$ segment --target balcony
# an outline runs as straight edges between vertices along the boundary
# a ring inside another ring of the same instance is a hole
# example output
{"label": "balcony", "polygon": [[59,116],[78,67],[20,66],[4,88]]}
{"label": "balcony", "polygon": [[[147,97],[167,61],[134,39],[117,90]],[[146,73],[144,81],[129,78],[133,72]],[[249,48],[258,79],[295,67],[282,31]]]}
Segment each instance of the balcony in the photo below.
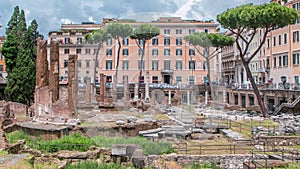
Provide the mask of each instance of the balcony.
{"label": "balcony", "polygon": [[164,75],[172,75],[173,74],[173,70],[171,70],[163,69],[162,71],[161,69],[161,74]]}

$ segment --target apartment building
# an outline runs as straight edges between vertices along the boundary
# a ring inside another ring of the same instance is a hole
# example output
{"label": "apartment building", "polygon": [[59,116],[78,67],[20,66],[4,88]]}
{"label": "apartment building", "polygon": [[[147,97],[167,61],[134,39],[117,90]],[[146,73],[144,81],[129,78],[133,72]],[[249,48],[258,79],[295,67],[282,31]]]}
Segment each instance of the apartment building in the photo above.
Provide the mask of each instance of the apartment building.
{"label": "apartment building", "polygon": [[[173,85],[202,84],[206,82],[207,78],[207,63],[205,63],[204,58],[197,53],[194,48],[184,41],[184,36],[197,32],[216,33],[218,24],[211,21],[183,20],[179,17],[162,17],[155,21],[146,23],[156,26],[160,29],[160,35],[146,42],[146,47],[143,61],[141,61],[141,56],[142,52],[138,47],[135,40],[128,38],[122,39],[122,44],[118,76],[118,80],[114,79],[116,60],[116,54],[118,46],[114,39],[110,39],[105,42],[99,52],[98,63],[95,63],[95,54],[97,50],[97,45],[89,44],[85,43],[84,35],[93,30],[100,29],[106,26],[110,20],[116,20],[118,19],[104,19],[102,24],[85,23],[79,24],[72,24],[62,25],[61,31],[54,31],[49,33],[49,39],[57,39],[60,43],[60,74],[61,80],[66,80],[68,72],[68,63],[67,59],[69,54],[78,54],[78,76],[80,81],[84,81],[85,77],[91,77],[92,81],[97,83],[99,78],[99,74],[102,73],[106,75],[106,82],[113,82],[122,83],[124,75],[128,75],[129,83],[136,83],[140,80],[143,84],[147,75],[149,79],[150,84],[166,84]],[[134,28],[143,23],[130,20],[119,20],[117,21],[122,23],[127,24]],[[216,64],[213,59],[210,64],[213,72]],[[139,76],[140,69],[143,69],[142,77]],[[217,79],[212,72],[212,81]]]}
{"label": "apartment building", "polygon": [[[289,25],[285,27],[272,30],[267,36],[265,44],[252,60],[249,65],[252,75],[260,90],[263,99],[268,109],[273,111],[274,109],[278,108],[281,103],[290,102],[294,101],[299,95],[299,75],[300,71],[299,62],[299,54],[300,50],[299,39],[299,33],[300,25],[298,19],[295,24]],[[256,105],[257,101],[255,97],[253,97],[253,93],[251,86],[245,85],[247,78],[243,72],[243,67],[240,63],[239,57],[235,46],[233,46],[224,48],[222,55],[223,77],[227,85],[231,83],[231,87],[227,88],[227,102],[229,105],[244,109],[257,109]],[[248,55],[252,53],[255,48],[260,44],[261,36],[263,35],[264,31],[260,29],[250,45],[248,52]],[[273,0],[273,2],[277,2],[283,5],[299,10],[300,0],[289,0],[285,1]]]}

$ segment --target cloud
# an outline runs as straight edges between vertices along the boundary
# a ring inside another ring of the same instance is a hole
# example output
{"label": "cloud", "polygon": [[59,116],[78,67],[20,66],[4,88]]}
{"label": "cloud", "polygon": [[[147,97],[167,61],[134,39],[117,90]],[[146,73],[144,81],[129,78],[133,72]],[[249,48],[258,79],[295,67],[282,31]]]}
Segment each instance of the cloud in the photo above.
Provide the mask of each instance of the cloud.
{"label": "cloud", "polygon": [[155,19],[160,16],[171,15],[179,16],[185,19],[215,19],[217,14],[235,6],[247,3],[266,3],[270,0],[216,0],[212,2],[211,0],[138,0],[134,1],[130,0],[54,0],[0,0],[0,23],[3,27],[0,31],[0,36],[4,35],[6,26],[13,12],[14,7],[18,5],[19,7],[25,11],[26,17],[28,23],[34,19],[36,19],[39,25],[39,31],[46,36],[49,31],[58,30],[62,23],[79,23],[87,21],[92,21],[98,23],[100,23],[104,17],[109,18],[113,17],[122,18],[129,18],[130,16],[142,19],[146,19],[150,20]]}

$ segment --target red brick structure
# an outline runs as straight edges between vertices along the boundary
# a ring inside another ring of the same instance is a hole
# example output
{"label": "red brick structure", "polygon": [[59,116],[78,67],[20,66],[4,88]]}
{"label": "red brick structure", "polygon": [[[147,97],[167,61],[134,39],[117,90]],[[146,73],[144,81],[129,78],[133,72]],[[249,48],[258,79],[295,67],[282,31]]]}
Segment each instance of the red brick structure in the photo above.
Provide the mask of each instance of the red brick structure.
{"label": "red brick structure", "polygon": [[50,85],[49,85],[52,95],[52,102],[54,102],[58,100],[59,98],[59,45],[58,41],[51,41],[50,46],[50,81],[49,79]]}

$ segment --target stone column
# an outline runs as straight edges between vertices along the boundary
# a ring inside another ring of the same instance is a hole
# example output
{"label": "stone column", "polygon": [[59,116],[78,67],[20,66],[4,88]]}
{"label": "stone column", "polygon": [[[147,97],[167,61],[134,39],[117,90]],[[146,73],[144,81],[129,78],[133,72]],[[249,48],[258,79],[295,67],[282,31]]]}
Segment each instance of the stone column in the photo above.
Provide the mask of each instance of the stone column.
{"label": "stone column", "polygon": [[49,84],[50,91],[52,94],[52,102],[54,102],[58,100],[59,98],[59,42],[57,41],[51,41],[50,44],[50,77],[49,75],[50,86]]}
{"label": "stone column", "polygon": [[168,104],[171,105],[171,90],[169,90],[168,93]]}
{"label": "stone column", "polygon": [[190,105],[190,91],[188,89],[187,94],[187,105]]}
{"label": "stone column", "polygon": [[146,75],[145,81],[146,79],[145,84],[145,99],[146,101],[150,101],[149,90],[149,73],[147,70]]}
{"label": "stone column", "polygon": [[100,76],[100,102],[103,103],[104,102],[105,88],[105,78],[104,74],[101,73]]}
{"label": "stone column", "polygon": [[125,74],[123,83],[124,85],[124,100],[123,98],[124,102],[125,102],[129,101],[128,86],[128,76],[126,75]]}
{"label": "stone column", "polygon": [[205,94],[205,105],[209,104],[208,103],[208,91],[206,89]]}
{"label": "stone column", "polygon": [[36,67],[36,87],[41,87],[48,86],[49,82],[48,64],[47,57],[47,43],[46,41],[39,38],[37,41],[37,50]]}
{"label": "stone column", "polygon": [[75,114],[75,108],[74,99],[73,84],[75,81],[76,72],[75,72],[77,64],[77,55],[69,55],[68,62],[69,60],[68,75],[68,105],[70,112],[70,116],[74,116]]}
{"label": "stone column", "polygon": [[139,95],[138,86],[140,84],[136,83],[135,82],[134,91],[134,100],[137,101],[139,97],[137,96]]}
{"label": "stone column", "polygon": [[91,78],[89,77],[87,77],[86,82],[86,104],[90,104],[91,102]]}

